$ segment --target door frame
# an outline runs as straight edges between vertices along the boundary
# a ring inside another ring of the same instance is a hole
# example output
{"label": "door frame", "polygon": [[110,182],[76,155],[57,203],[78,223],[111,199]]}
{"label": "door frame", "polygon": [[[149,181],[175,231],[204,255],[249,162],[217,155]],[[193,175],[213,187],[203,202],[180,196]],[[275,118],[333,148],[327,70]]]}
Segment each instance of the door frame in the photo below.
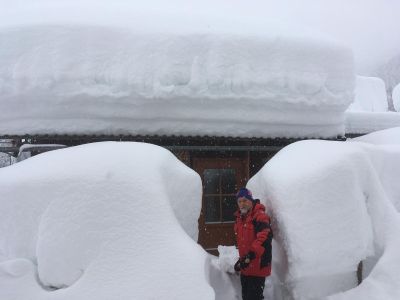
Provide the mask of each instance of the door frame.
{"label": "door frame", "polygon": [[[198,243],[211,253],[217,254],[216,247],[210,247],[211,241],[207,239],[206,232],[222,233],[226,236],[226,240],[230,240],[231,244],[234,239],[233,227],[234,221],[222,222],[213,222],[205,223],[205,204],[204,183],[203,172],[207,169],[217,169],[234,168],[236,171],[236,185],[235,190],[236,190],[247,183],[249,176],[249,153],[244,152],[247,155],[229,156],[217,156],[197,157],[193,157],[192,164],[193,162],[193,169],[201,175],[203,192],[202,193],[202,202],[200,215],[198,221],[199,234]],[[220,205],[220,210],[222,209]]]}

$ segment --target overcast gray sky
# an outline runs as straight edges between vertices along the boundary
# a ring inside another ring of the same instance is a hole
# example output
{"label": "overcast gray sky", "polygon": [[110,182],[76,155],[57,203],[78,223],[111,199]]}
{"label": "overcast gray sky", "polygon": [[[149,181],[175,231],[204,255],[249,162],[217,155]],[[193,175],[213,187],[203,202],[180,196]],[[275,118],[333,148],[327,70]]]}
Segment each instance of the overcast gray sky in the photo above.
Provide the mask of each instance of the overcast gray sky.
{"label": "overcast gray sky", "polygon": [[[375,69],[396,55],[400,55],[400,0],[145,0],[93,0],[93,5],[98,7],[101,3],[104,7],[111,3],[122,2],[131,9],[136,11],[146,6],[154,10],[173,12],[183,12],[186,17],[196,13],[210,15],[218,19],[222,16],[229,16],[229,18],[240,19],[243,24],[249,19],[257,19],[263,21],[277,20],[282,23],[298,24],[309,27],[342,42],[352,48],[355,55],[357,72],[362,75],[370,75]],[[66,0],[0,0],[0,10],[4,11],[11,6],[17,7],[24,7],[28,10],[26,18],[30,15],[28,6],[34,3],[48,2],[55,5]],[[65,2],[73,5],[74,1],[78,3],[92,0],[69,0]]]}
{"label": "overcast gray sky", "polygon": [[400,0],[246,0],[215,0],[211,1],[203,0],[201,4],[191,1],[182,1],[181,8],[191,10],[205,10],[212,14],[214,9],[216,16],[222,11],[247,18],[259,18],[268,20],[275,19],[285,23],[299,23],[312,28],[330,36],[350,46],[354,51],[358,73],[367,75],[379,65],[387,61],[392,57],[400,54]]}
{"label": "overcast gray sky", "polygon": [[294,19],[304,24],[318,29],[323,32],[328,34],[352,47],[355,54],[357,66],[359,73],[368,73],[378,65],[385,62],[395,55],[400,55],[400,20],[399,16],[400,10],[400,1],[396,0],[309,0],[297,1],[298,5],[295,11],[291,11],[286,14],[284,4],[288,5],[295,1],[281,0],[280,8],[277,8],[278,14],[282,13],[290,19]]}

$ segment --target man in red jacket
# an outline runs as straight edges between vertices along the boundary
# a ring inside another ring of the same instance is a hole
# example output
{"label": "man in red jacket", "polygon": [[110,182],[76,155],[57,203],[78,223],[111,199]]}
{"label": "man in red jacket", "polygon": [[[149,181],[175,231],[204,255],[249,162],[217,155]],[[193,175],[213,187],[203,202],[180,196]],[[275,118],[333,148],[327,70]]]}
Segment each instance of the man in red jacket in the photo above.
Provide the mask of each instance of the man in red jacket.
{"label": "man in red jacket", "polygon": [[238,206],[238,210],[236,213],[236,221],[234,226],[240,258],[235,265],[235,270],[241,273],[242,296],[243,300],[260,300],[264,298],[263,293],[266,277],[271,274],[271,263],[272,253],[271,244],[273,235],[270,224],[270,218],[265,212],[265,206],[254,200],[250,191],[245,188],[241,188],[236,195]]}

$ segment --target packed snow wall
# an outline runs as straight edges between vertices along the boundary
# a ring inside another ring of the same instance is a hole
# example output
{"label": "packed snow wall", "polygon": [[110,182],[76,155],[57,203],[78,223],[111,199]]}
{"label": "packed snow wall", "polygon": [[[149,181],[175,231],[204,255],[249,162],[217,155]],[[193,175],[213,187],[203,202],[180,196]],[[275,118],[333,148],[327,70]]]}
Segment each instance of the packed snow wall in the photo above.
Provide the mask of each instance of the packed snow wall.
{"label": "packed snow wall", "polygon": [[[273,277],[277,283],[274,288],[282,289],[284,299],[319,299],[332,294],[332,299],[398,299],[400,295],[398,267],[399,261],[394,251],[400,244],[400,239],[396,233],[400,228],[398,196],[400,195],[399,181],[400,149],[398,145],[374,145],[358,142],[341,142],[305,141],[293,144],[283,149],[272,159],[250,180],[248,187],[253,191],[255,196],[266,202],[272,213],[275,233],[275,239],[285,255],[279,260],[273,262]],[[357,287],[356,267],[360,261],[364,261],[364,283]]]}
{"label": "packed snow wall", "polygon": [[[108,142],[92,144],[44,153],[14,165],[0,169],[0,299],[155,299],[194,299],[213,299],[213,291],[206,281],[206,253],[197,243],[197,220],[200,212],[201,198],[201,181],[199,175],[184,165],[168,151],[157,146],[139,143],[119,143]],[[175,288],[179,281],[179,289]]]}

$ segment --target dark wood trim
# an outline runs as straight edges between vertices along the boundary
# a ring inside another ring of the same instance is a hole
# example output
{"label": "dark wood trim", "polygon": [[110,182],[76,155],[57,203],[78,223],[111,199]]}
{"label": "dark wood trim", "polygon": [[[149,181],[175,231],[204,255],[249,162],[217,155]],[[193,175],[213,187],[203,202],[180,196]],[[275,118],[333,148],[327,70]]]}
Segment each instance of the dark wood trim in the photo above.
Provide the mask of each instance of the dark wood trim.
{"label": "dark wood trim", "polygon": [[[203,176],[203,170],[210,168],[222,169],[227,168],[234,168],[238,171],[235,175],[237,185],[243,185],[247,182],[248,178],[246,174],[246,170],[248,166],[246,163],[247,157],[244,153],[238,156],[208,156],[210,155],[193,156],[193,160],[192,163],[193,169],[197,171],[202,178]],[[203,194],[202,201],[202,207],[199,219],[199,238],[198,242],[207,249],[215,247],[217,243],[223,242],[223,238],[228,240],[224,241],[232,245],[234,242],[233,228],[234,222],[215,222],[207,223],[205,220],[205,203],[206,195]],[[212,195],[221,197],[222,191],[220,193]],[[220,202],[220,216],[222,216],[221,206]],[[204,179],[202,180],[204,185]],[[232,195],[231,193],[226,195]],[[218,238],[214,240],[217,236]],[[222,238],[222,240],[217,240]]]}
{"label": "dark wood trim", "polygon": [[[311,138],[291,138],[247,137],[234,137],[212,136],[199,136],[153,135],[0,135],[0,139],[24,140],[25,143],[39,144],[54,144],[56,143],[71,146],[86,143],[105,141],[132,141],[153,143],[158,145],[173,146],[177,148],[185,146],[270,146],[284,146],[299,140],[309,139]],[[343,140],[346,138],[338,136],[324,140]],[[190,149],[182,149],[183,150],[192,150]],[[317,139],[321,138],[315,137]]]}
{"label": "dark wood trim", "polygon": [[231,221],[229,222],[213,222],[207,223],[206,221],[207,226],[214,227],[231,227],[234,222],[235,221]]}

